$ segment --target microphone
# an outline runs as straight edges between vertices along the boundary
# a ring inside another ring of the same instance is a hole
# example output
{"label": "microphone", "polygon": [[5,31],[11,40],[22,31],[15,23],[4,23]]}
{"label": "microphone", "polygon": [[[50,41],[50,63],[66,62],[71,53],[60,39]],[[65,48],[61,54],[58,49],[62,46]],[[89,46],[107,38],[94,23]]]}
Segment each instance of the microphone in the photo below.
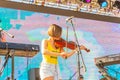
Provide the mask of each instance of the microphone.
{"label": "microphone", "polygon": [[74,16],[73,16],[72,16],[68,18],[67,17],[66,22],[70,21],[73,17],[74,19]]}
{"label": "microphone", "polygon": [[1,28],[0,27],[0,31],[1,31],[9,36],[9,37],[14,38],[14,35],[11,34],[7,32]]}

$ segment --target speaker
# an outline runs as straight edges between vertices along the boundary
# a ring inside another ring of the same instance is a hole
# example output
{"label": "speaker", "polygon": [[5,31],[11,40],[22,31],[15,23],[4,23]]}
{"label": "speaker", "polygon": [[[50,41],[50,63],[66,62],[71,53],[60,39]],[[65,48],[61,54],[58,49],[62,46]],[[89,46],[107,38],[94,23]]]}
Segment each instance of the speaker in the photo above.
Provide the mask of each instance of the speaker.
{"label": "speaker", "polygon": [[42,80],[40,79],[39,70],[41,68],[32,68],[34,69],[30,69],[28,72],[29,76],[28,74],[29,77],[29,80]]}

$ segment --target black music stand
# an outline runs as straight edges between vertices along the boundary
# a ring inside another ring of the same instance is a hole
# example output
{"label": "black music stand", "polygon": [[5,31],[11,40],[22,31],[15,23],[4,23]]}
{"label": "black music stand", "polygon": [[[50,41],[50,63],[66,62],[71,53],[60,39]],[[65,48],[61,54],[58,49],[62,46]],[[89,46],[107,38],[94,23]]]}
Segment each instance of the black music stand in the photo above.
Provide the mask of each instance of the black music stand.
{"label": "black music stand", "polygon": [[0,71],[0,76],[4,70],[5,67],[10,57],[11,59],[12,57],[12,70],[11,79],[14,80],[14,55],[15,51],[16,50],[12,49],[9,51],[8,52],[5,59],[6,59]]}

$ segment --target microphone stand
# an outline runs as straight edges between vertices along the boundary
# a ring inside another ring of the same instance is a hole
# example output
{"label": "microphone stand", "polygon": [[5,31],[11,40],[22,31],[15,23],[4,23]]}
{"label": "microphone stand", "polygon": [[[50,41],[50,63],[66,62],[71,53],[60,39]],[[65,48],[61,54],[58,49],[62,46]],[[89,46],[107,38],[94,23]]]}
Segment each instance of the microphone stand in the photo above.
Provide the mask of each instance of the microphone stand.
{"label": "microphone stand", "polygon": [[[12,67],[11,78],[13,80],[14,80],[14,55],[15,51],[16,50],[12,49],[8,51],[5,58],[5,61],[1,69],[0,70],[0,76],[1,76],[4,70],[9,59],[10,57],[12,60],[11,65],[12,63],[11,69]],[[9,37],[14,38],[14,35],[11,34],[5,31],[1,28],[0,29],[0,39],[2,37],[1,31],[2,32],[8,35]],[[8,45],[6,44],[7,45],[7,49],[8,49]],[[9,77],[6,79],[10,79]],[[0,40],[0,41],[1,41],[2,40]]]}
{"label": "microphone stand", "polygon": [[14,35],[11,34],[6,31],[2,30],[1,31],[9,36],[9,37],[14,38]]}
{"label": "microphone stand", "polygon": [[[77,57],[78,67],[78,79],[76,80],[83,80],[83,76],[81,75],[80,70],[81,66],[80,68],[81,64],[80,66],[80,57],[81,55],[82,62],[85,69],[85,73],[86,72],[86,68],[83,58],[81,50],[79,44],[78,40],[74,26],[72,20],[69,21],[71,22],[74,33],[75,38],[77,43],[77,46],[79,50],[77,52],[78,54],[77,55],[78,59]],[[75,71],[75,73],[76,73],[76,72]],[[72,77],[73,77],[73,76],[72,75]]]}

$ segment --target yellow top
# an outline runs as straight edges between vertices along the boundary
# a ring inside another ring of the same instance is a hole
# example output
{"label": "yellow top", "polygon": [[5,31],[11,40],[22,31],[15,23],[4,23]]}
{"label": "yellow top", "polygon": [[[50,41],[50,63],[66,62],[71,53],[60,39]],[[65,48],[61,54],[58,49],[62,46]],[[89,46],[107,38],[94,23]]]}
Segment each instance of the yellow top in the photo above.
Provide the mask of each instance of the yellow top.
{"label": "yellow top", "polygon": [[[53,64],[57,64],[58,62],[58,60],[56,56],[47,55],[43,55],[43,60],[44,58],[45,62]],[[48,40],[47,48],[49,51],[56,52],[60,52],[60,48],[56,49],[52,47],[49,41]]]}

